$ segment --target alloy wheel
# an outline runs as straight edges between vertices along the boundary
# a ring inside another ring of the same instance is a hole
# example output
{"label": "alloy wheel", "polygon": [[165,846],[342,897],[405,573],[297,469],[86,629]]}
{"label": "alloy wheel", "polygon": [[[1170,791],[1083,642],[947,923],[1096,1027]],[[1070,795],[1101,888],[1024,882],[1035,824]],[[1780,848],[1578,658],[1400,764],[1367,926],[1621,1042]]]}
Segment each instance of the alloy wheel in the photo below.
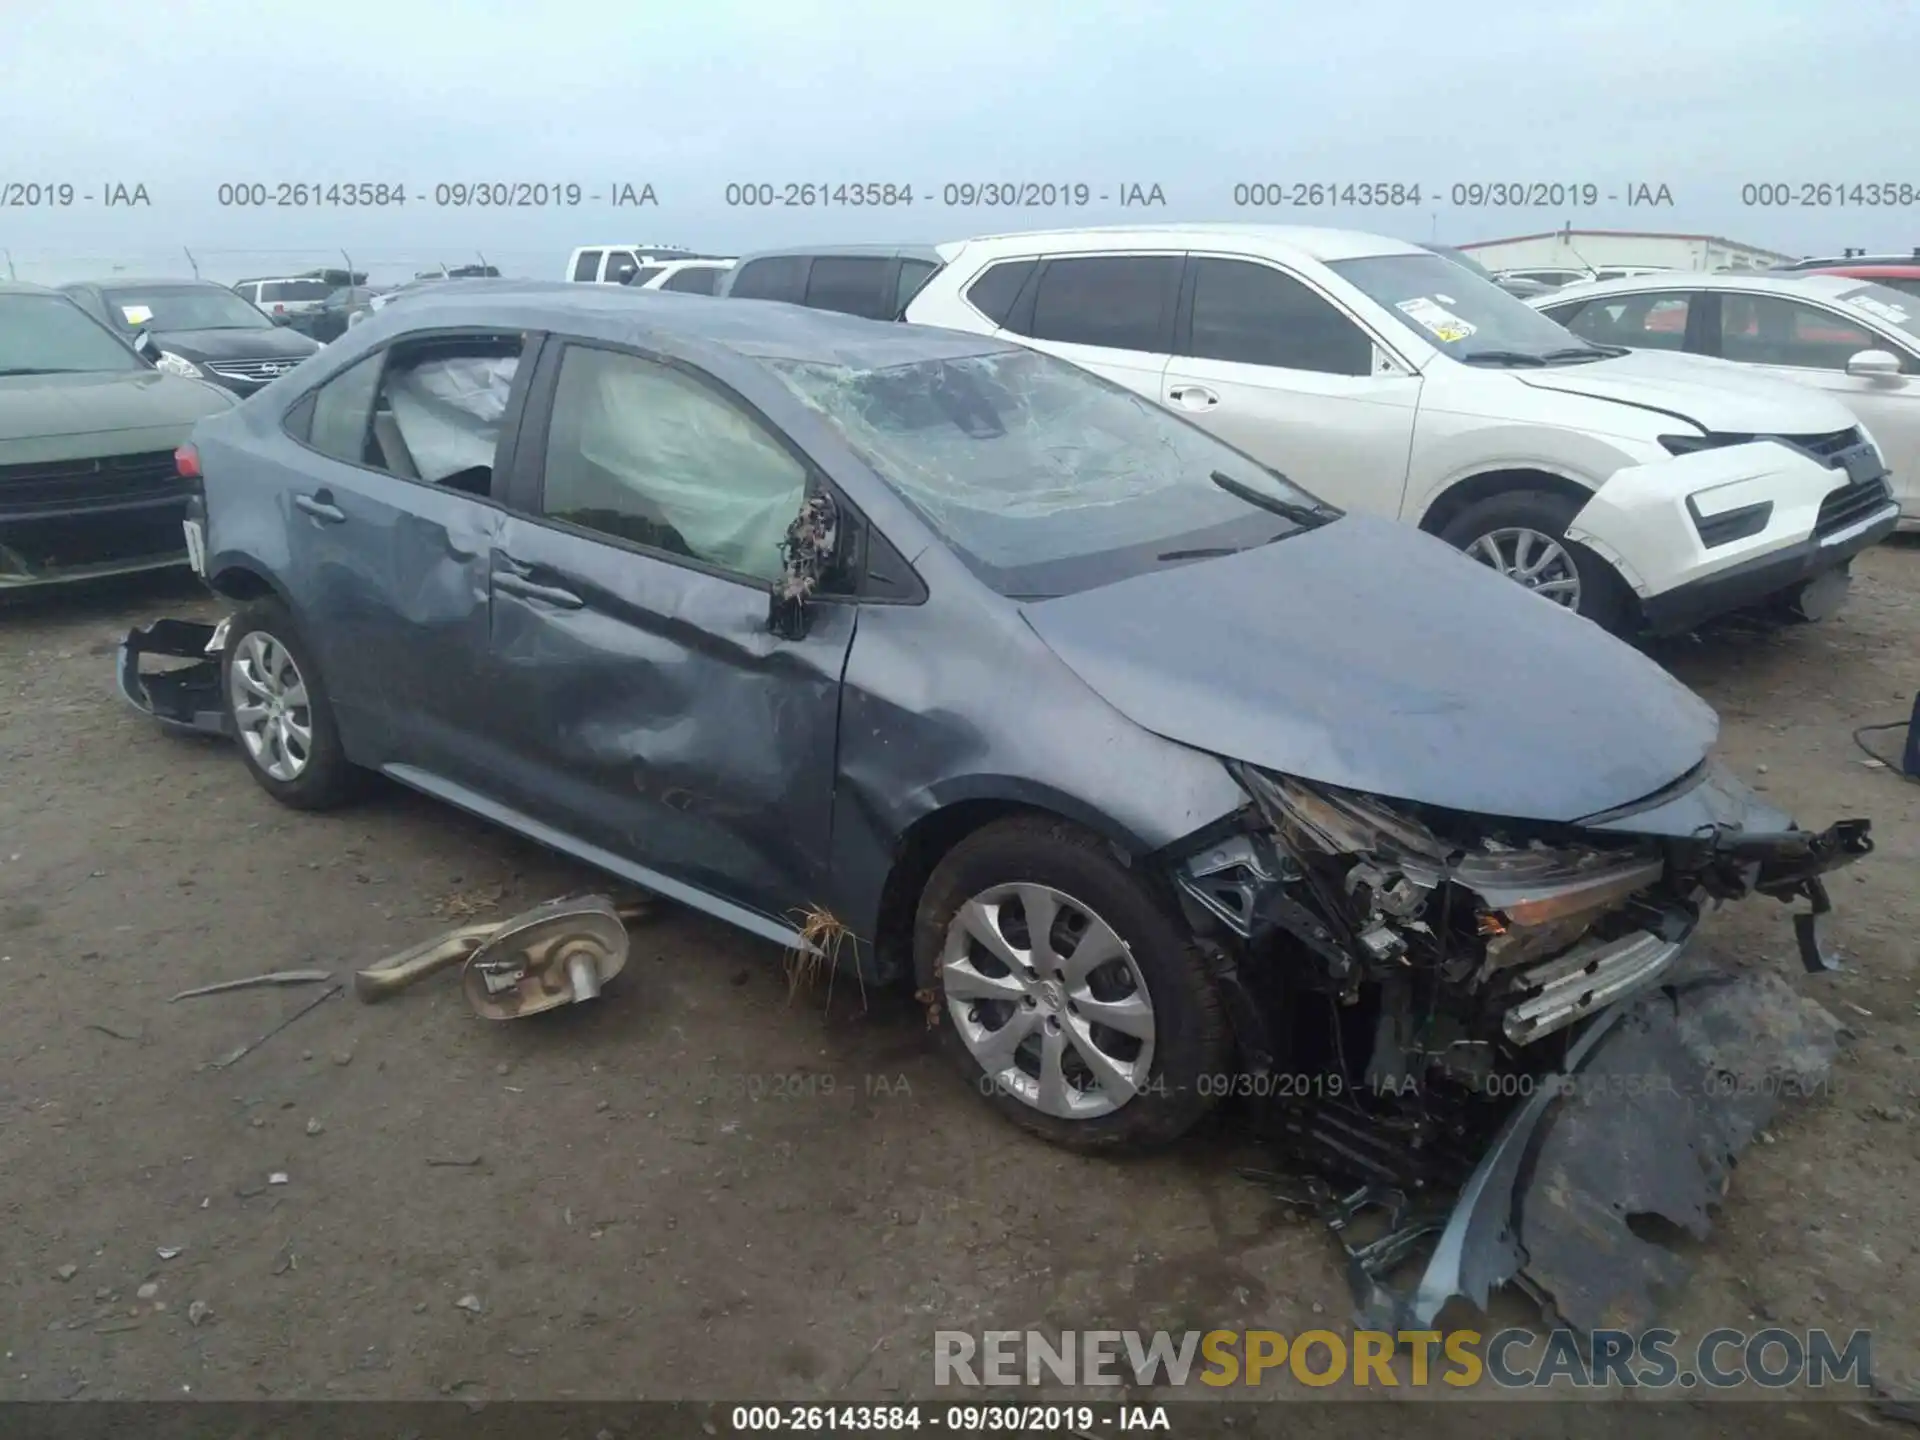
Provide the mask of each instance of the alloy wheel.
{"label": "alloy wheel", "polygon": [[1580,608],[1582,589],[1580,575],[1571,553],[1561,541],[1531,528],[1515,526],[1497,529],[1480,536],[1465,547],[1465,553],[1548,599],[1577,612]]}
{"label": "alloy wheel", "polygon": [[265,631],[252,631],[240,639],[229,667],[229,701],[239,737],[260,770],[276,781],[293,782],[305,771],[312,757],[312,716],[306,683],[286,646]]}
{"label": "alloy wheel", "polygon": [[990,886],[961,905],[947,928],[941,960],[941,982],[948,1012],[962,1041],[990,1081],[1046,1115],[1069,1119],[1092,1119],[1117,1111],[1146,1086],[1154,1056],[1155,1019],[1151,996],[1129,948],[1112,926],[1086,905],[1051,887],[1026,882]]}

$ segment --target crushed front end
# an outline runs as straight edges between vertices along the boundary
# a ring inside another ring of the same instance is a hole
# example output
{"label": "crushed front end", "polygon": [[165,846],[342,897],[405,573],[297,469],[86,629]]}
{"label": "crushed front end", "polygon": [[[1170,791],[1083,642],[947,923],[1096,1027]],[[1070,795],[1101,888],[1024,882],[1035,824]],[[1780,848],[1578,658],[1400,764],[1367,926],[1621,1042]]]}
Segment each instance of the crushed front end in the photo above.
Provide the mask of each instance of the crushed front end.
{"label": "crushed front end", "polygon": [[1346,1248],[1363,1324],[1423,1329],[1456,1294],[1481,1305],[1503,1283],[1524,1289],[1556,1320],[1583,1329],[1652,1319],[1658,1292],[1685,1273],[1676,1256],[1642,1238],[1648,1216],[1702,1235],[1731,1163],[1783,1095],[1819,1087],[1837,1047],[1837,1023],[1775,978],[1708,970],[1688,949],[1707,907],[1757,894],[1808,905],[1794,923],[1807,970],[1833,968],[1818,927],[1830,907],[1821,877],[1872,851],[1865,820],[1806,832],[1710,762],[1661,795],[1619,811],[1560,826],[1443,812],[1232,765],[1253,804],[1174,860],[1173,877],[1198,941],[1212,955],[1262,1120]]}

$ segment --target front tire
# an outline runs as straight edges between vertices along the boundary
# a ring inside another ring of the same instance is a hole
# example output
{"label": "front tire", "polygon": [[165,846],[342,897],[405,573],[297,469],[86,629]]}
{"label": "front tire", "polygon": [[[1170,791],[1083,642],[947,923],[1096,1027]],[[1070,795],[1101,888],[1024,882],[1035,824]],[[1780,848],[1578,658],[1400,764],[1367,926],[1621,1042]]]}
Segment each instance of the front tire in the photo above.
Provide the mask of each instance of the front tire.
{"label": "front tire", "polygon": [[1550,491],[1517,490],[1497,494],[1467,507],[1440,530],[1440,538],[1545,598],[1573,610],[1618,636],[1631,632],[1635,619],[1631,593],[1614,568],[1588,548],[1568,539],[1566,531],[1581,507],[1573,498]]}
{"label": "front tire", "polygon": [[1031,815],[997,822],[966,838],[944,857],[925,886],[915,924],[915,963],[930,985],[938,1044],[954,1065],[1005,1118],[1056,1144],[1081,1151],[1137,1149],[1168,1143],[1189,1130],[1211,1108],[1232,1054],[1219,996],[1202,960],[1160,896],[1115,859],[1099,836],[1061,819]]}
{"label": "front tire", "polygon": [[241,754],[256,782],[280,803],[302,810],[332,809],[357,796],[365,775],[347,760],[316,663],[286,609],[276,601],[262,600],[249,603],[232,617],[222,661],[223,696]]}

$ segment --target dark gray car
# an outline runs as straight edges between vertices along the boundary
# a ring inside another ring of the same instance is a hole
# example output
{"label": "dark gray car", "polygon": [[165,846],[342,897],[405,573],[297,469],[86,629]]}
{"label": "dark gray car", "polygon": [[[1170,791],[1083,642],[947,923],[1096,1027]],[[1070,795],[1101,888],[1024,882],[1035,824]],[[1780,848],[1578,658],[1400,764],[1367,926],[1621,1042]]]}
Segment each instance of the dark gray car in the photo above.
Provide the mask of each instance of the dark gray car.
{"label": "dark gray car", "polygon": [[715,293],[729,298],[774,300],[878,320],[896,320],[920,289],[945,262],[940,249],[927,244],[814,246],[762,251],[741,257],[722,279]]}
{"label": "dark gray car", "polygon": [[[1607,1052],[1598,1034],[1669,979],[1709,900],[1762,893],[1826,908],[1820,875],[1871,849],[1864,821],[1806,832],[1716,764],[1714,712],[1630,647],[1413,529],[1334,510],[1172,413],[1070,364],[986,338],[803,310],[556,284],[450,282],[364,322],[292,378],[196,430],[209,584],[241,606],[224,632],[223,701],[252,773],[273,796],[301,808],[339,804],[367,770],[384,774],[760,936],[801,948],[803,924],[848,938],[867,983],[908,982],[953,1061],[1006,1114],[1050,1140],[1093,1148],[1169,1140],[1204,1112],[1242,1076],[1286,1076],[1293,1136],[1363,1133],[1389,1173],[1429,1123],[1483,1148],[1522,1082]],[[1525,668],[1526,703],[1488,676],[1492,654]]]}

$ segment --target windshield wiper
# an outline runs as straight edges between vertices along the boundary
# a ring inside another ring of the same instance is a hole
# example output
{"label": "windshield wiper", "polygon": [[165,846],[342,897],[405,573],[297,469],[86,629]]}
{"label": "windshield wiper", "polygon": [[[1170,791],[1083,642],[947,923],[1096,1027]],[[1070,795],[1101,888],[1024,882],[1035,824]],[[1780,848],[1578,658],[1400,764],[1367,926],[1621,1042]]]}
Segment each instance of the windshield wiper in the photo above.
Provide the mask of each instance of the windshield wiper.
{"label": "windshield wiper", "polygon": [[1215,546],[1173,550],[1160,553],[1155,559],[1164,562],[1213,558],[1218,558],[1240,553],[1241,547],[1231,546]]}
{"label": "windshield wiper", "polygon": [[1549,363],[1558,361],[1571,362],[1592,360],[1602,358],[1614,358],[1631,353],[1627,347],[1598,345],[1564,348],[1546,352],[1540,358]]}
{"label": "windshield wiper", "polygon": [[1210,473],[1210,481],[1217,487],[1239,499],[1287,519],[1303,529],[1328,523],[1339,518],[1342,512],[1330,506],[1304,504],[1276,496],[1268,495],[1222,471],[1216,470]]}
{"label": "windshield wiper", "polygon": [[1484,349],[1466,352],[1458,357],[1462,363],[1479,363],[1509,365],[1544,366],[1547,362],[1540,354],[1506,349]]}

